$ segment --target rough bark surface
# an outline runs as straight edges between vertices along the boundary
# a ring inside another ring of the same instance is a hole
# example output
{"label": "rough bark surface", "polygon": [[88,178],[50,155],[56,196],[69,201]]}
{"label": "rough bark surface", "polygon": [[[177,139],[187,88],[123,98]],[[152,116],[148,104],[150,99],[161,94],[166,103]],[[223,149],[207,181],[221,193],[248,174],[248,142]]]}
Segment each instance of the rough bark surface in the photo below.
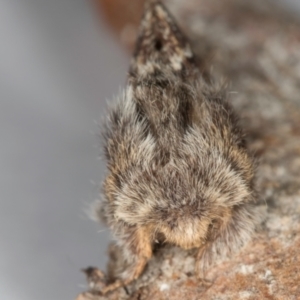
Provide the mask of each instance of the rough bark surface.
{"label": "rough bark surface", "polygon": [[[203,74],[211,74],[217,78],[224,78],[228,80],[231,93],[231,102],[240,116],[241,122],[247,133],[249,146],[259,159],[258,182],[260,193],[258,208],[264,216],[261,226],[251,242],[233,257],[209,269],[206,276],[212,285],[204,285],[194,277],[194,252],[168,246],[157,249],[143,274],[137,281],[106,296],[86,292],[78,296],[77,300],[121,300],[126,299],[139,300],[166,299],[170,300],[189,299],[215,300],[240,299],[300,299],[300,23],[276,7],[272,1],[206,0],[165,0],[166,4],[190,39],[194,50],[198,54]],[[108,276],[113,279],[114,270],[123,266],[116,247],[111,246]]]}

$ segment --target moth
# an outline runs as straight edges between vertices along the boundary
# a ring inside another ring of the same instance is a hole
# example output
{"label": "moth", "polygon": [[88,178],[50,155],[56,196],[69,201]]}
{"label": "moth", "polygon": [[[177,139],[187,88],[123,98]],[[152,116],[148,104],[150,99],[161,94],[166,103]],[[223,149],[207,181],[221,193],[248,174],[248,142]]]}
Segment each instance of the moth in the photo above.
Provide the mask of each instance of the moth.
{"label": "moth", "polygon": [[135,51],[131,63],[126,88],[111,111],[105,126],[104,147],[107,163],[107,175],[103,185],[104,198],[96,212],[99,218],[104,221],[111,230],[128,264],[127,268],[121,271],[117,280],[100,288],[103,294],[128,284],[140,276],[152,255],[155,242],[172,244],[187,249],[197,248],[195,272],[200,277],[201,271],[211,264],[219,257],[227,256],[237,250],[249,240],[254,230],[256,219],[254,208],[256,198],[255,183],[254,161],[247,149],[243,132],[238,123],[238,119],[227,99],[227,91],[211,79],[204,79],[197,65],[195,57],[187,40],[164,5],[159,1],[148,1],[145,7]]}

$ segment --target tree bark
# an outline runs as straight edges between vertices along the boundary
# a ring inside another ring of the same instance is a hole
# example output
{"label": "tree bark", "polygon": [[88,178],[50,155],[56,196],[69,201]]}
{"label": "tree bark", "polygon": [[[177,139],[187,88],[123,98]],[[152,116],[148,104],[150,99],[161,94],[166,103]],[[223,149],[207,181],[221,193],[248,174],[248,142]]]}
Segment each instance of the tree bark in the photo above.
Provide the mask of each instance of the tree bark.
{"label": "tree bark", "polygon": [[[187,0],[183,1],[166,0],[165,3],[191,41],[194,52],[199,56],[199,64],[204,76],[226,79],[229,85],[230,100],[240,117],[242,125],[246,131],[249,147],[259,159],[259,165],[257,171],[259,192],[258,211],[265,216],[251,242],[233,257],[210,268],[206,276],[212,285],[204,285],[194,277],[195,256],[193,252],[169,246],[157,249],[142,276],[133,283],[106,296],[86,292],[78,296],[77,300],[128,299],[144,300],[219,299],[300,299],[300,23],[287,13],[276,7],[273,1],[261,0],[242,1],[236,0]],[[108,268],[108,274],[111,279],[114,275],[114,270],[123,266],[116,246],[111,246],[110,254],[111,258]],[[137,20],[127,20],[134,29],[137,25]],[[120,32],[126,27],[126,21],[116,29]]]}

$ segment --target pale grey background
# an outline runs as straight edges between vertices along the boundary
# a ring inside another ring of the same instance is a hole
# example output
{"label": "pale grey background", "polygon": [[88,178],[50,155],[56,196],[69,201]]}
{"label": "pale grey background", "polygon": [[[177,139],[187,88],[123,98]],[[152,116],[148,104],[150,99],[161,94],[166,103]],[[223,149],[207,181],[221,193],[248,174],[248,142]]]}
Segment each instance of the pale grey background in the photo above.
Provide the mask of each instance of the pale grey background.
{"label": "pale grey background", "polygon": [[0,188],[0,298],[4,300],[48,300],[73,299],[85,286],[85,276],[78,270],[90,264],[105,267],[106,249],[109,237],[108,231],[99,233],[100,227],[88,219],[84,211],[91,202],[98,197],[99,183],[104,172],[103,163],[98,158],[100,153],[98,133],[99,129],[93,120],[100,121],[100,115],[104,113],[106,100],[116,93],[124,82],[127,70],[128,60],[123,50],[101,23],[96,12],[90,2],[81,0],[0,0]]}
{"label": "pale grey background", "polygon": [[[105,110],[105,102],[118,92],[125,80],[128,58],[100,21],[91,4],[85,0],[0,0],[0,181],[0,298],[6,300],[56,300],[73,299],[85,286],[84,276],[79,272],[80,268],[91,264],[104,267],[106,259],[105,253],[110,234],[106,231],[100,232],[101,227],[87,219],[84,210],[98,196],[99,184],[105,169],[103,163],[97,159],[100,152],[99,147],[98,128],[93,121],[99,121]],[[285,4],[300,7],[300,0],[288,0]]]}

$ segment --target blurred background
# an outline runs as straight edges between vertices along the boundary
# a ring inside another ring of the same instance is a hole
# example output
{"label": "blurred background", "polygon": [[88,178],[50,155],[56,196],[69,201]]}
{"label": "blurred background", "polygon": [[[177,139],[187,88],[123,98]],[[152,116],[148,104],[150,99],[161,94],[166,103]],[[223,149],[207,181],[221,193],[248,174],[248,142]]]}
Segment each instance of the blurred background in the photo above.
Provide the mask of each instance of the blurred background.
{"label": "blurred background", "polygon": [[[128,26],[115,36],[105,21],[109,20],[112,28],[119,32],[123,25],[124,10],[131,1],[102,1],[102,5],[86,0],[0,0],[0,169],[0,298],[11,300],[55,300],[72,299],[86,287],[84,275],[78,270],[91,264],[104,268],[107,259],[106,250],[110,237],[108,231],[100,225],[89,220],[85,211],[98,196],[101,181],[105,171],[105,163],[98,159],[100,153],[99,122],[105,115],[106,102],[119,92],[125,81],[129,58],[120,41],[130,44],[130,39],[134,34],[134,27]],[[284,7],[300,14],[300,0],[281,1]],[[134,0],[128,13],[133,15],[133,20],[137,20],[135,9],[140,11],[141,1]],[[120,2],[117,6],[113,7],[114,2]]]}

